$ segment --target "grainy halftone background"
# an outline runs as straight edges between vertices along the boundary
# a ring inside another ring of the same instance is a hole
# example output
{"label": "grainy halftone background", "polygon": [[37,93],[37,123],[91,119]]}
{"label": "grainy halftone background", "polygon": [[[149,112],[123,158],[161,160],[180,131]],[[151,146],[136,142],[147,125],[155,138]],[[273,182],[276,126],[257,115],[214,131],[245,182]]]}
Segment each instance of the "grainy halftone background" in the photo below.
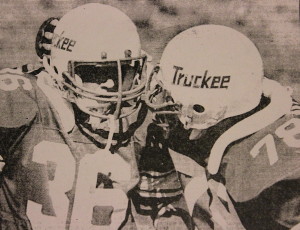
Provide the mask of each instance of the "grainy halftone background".
{"label": "grainy halftone background", "polygon": [[299,0],[286,0],[282,1],[274,0],[152,0],[104,0],[100,1],[74,0],[65,1],[61,0],[1,0],[0,28],[0,43],[1,57],[0,68],[17,66],[27,63],[34,63],[38,61],[34,49],[35,35],[42,22],[49,17],[62,15],[74,7],[90,2],[100,2],[114,6],[125,12],[136,24],[140,33],[143,49],[153,56],[153,61],[158,62],[164,47],[169,40],[180,32],[194,25],[207,24],[218,24],[232,27],[247,35],[258,47],[263,57],[265,68],[265,75],[270,78],[279,80],[283,85],[293,85],[295,97],[300,100],[300,32],[299,9]]}

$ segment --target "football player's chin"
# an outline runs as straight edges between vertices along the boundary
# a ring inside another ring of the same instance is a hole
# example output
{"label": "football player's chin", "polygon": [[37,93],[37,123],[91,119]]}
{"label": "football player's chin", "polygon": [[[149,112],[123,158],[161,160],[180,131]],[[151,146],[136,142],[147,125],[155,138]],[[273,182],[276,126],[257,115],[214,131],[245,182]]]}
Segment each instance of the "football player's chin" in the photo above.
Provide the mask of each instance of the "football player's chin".
{"label": "football player's chin", "polygon": [[94,131],[101,130],[105,130],[108,126],[107,122],[109,122],[105,119],[102,119],[98,117],[91,116],[87,117],[87,118],[85,122],[91,126],[91,127]]}
{"label": "football player's chin", "polygon": [[191,128],[191,130],[190,128],[191,132],[189,136],[190,141],[191,140],[195,140],[198,139],[205,133],[207,129],[201,129]]}
{"label": "football player's chin", "polygon": [[205,134],[209,128],[215,125],[216,123],[214,120],[213,122],[197,126],[198,127],[194,127],[190,128],[190,134],[189,139],[192,140],[196,140],[200,138],[201,138],[201,136]]}
{"label": "football player's chin", "polygon": [[101,142],[106,143],[108,138],[109,138],[109,133],[112,131],[113,133],[112,145],[117,144],[117,141],[123,138],[123,137],[127,131],[126,129],[125,132],[123,128],[123,130],[120,130],[119,126],[114,130],[111,130],[109,126],[98,127],[100,126],[95,127],[91,126],[91,131],[99,136],[103,139]]}
{"label": "football player's chin", "polygon": [[102,137],[108,138],[109,133],[111,132],[115,133],[113,135],[114,139],[119,139],[121,135],[127,132],[128,128],[123,126],[122,129],[123,130],[120,130],[120,126],[116,124],[115,123],[115,128],[113,128],[106,122],[104,122],[97,125],[91,125],[91,128],[94,133],[101,134]]}

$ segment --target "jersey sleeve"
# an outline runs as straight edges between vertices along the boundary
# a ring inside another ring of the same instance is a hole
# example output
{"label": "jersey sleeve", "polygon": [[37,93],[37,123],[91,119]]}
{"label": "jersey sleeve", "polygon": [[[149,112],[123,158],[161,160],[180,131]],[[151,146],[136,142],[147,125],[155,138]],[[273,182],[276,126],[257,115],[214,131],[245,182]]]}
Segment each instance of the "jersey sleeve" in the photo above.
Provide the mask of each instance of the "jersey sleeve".
{"label": "jersey sleeve", "polygon": [[33,120],[36,115],[38,110],[36,101],[34,100],[35,92],[35,87],[32,80],[27,76],[15,73],[0,73],[0,114],[1,112],[0,127],[3,128],[17,128],[22,126],[27,125]]}

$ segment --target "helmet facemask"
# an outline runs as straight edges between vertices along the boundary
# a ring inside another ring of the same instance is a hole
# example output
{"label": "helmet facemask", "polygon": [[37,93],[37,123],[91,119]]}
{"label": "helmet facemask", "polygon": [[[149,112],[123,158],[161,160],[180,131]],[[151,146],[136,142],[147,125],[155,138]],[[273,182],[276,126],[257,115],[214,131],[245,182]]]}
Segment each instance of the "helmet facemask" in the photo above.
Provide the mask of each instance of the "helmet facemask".
{"label": "helmet facemask", "polygon": [[[78,106],[80,110],[94,117],[97,117],[106,120],[112,115],[117,119],[126,117],[133,113],[137,108],[141,100],[141,96],[144,91],[146,80],[143,74],[145,66],[146,57],[139,58],[130,58],[122,60],[113,61],[89,62],[69,61],[69,71],[62,74],[64,79],[63,83],[66,89],[70,92],[69,99]],[[125,112],[121,109],[125,107],[128,108]]]}
{"label": "helmet facemask", "polygon": [[178,121],[179,123],[178,115],[180,115],[182,106],[180,103],[176,103],[172,97],[170,92],[164,87],[163,83],[160,78],[160,65],[154,67],[147,81],[146,88],[145,98],[145,102],[154,115],[153,121],[164,130],[164,138],[168,138],[170,130],[177,125]]}
{"label": "helmet facemask", "polygon": [[100,134],[103,130],[105,138],[111,139],[105,136],[105,132],[124,133],[128,128],[128,123],[124,121],[136,111],[140,109],[141,105],[141,96],[145,89],[146,79],[144,75],[146,56],[138,58],[131,58],[114,61],[91,62],[69,61],[69,71],[63,73],[63,85],[68,92],[68,100],[75,104],[82,112],[89,115],[85,122],[89,124],[93,132]]}

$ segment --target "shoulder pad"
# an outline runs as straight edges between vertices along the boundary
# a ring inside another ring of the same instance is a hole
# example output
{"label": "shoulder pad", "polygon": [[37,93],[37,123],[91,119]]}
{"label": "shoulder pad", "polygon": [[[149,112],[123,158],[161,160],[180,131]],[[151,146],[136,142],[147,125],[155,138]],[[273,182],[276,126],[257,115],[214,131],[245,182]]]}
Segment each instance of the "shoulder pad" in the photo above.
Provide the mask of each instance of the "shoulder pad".
{"label": "shoulder pad", "polygon": [[15,68],[5,68],[0,70],[0,74],[2,75],[3,74],[13,74],[11,75],[17,74],[22,75],[23,73],[21,68],[17,68],[17,67]]}
{"label": "shoulder pad", "polygon": [[0,70],[0,74],[10,74],[15,75],[15,74],[19,75],[28,74],[35,75],[39,73],[44,69],[41,63],[38,63],[34,64],[25,64],[19,67],[11,68],[5,68]]}
{"label": "shoulder pad", "polygon": [[36,87],[32,84],[33,82],[30,78],[34,77],[29,75],[24,75],[16,73],[9,73],[0,73],[0,110],[1,116],[0,123],[0,127],[11,128],[15,128],[29,124],[33,120],[36,115],[38,110],[36,102],[34,98]]}

